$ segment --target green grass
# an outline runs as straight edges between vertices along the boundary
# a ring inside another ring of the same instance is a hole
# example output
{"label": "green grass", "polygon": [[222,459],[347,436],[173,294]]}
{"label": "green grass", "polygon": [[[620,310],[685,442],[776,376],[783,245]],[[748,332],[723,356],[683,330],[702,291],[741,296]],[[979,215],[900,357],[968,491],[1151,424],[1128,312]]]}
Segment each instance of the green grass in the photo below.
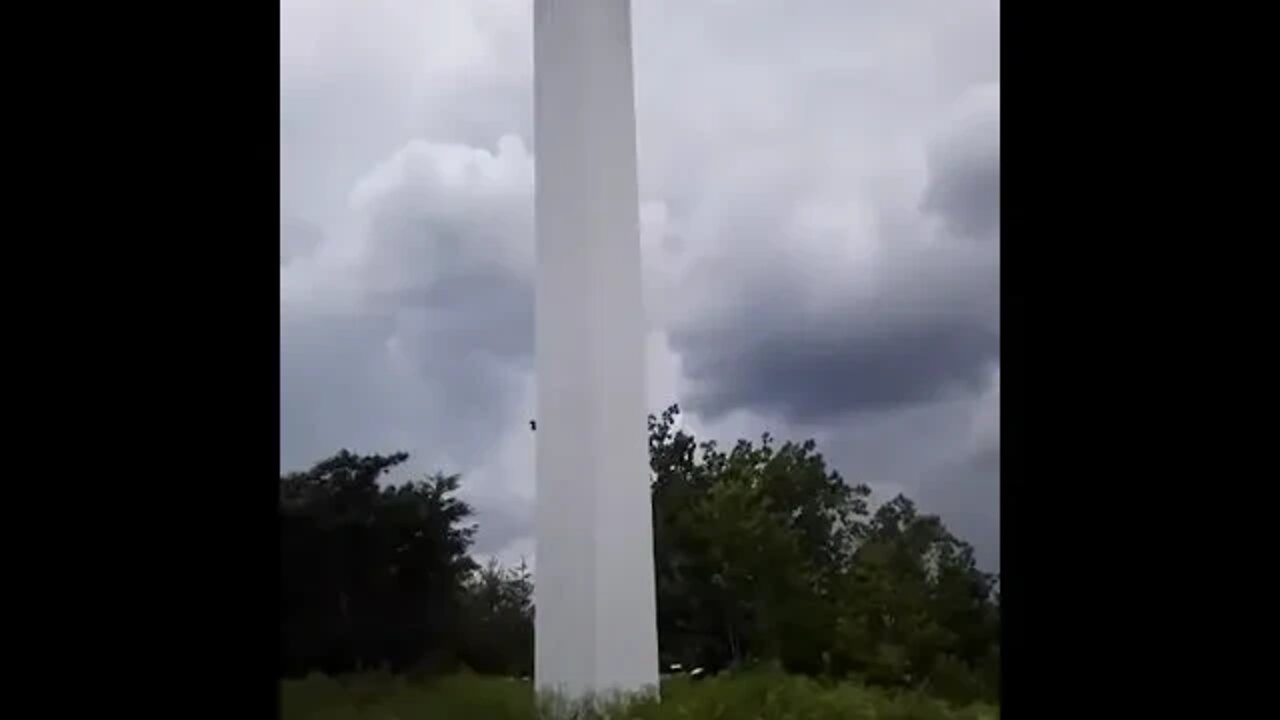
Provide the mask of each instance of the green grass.
{"label": "green grass", "polygon": [[[760,671],[719,677],[696,683],[684,678],[663,681],[661,702],[643,701],[609,707],[599,714],[581,713],[569,716],[581,720],[592,718],[651,720],[999,720],[997,707],[976,705],[959,709],[918,693],[894,694],[849,683],[825,684],[805,678]],[[320,676],[282,683],[282,720],[550,720],[564,716],[535,701],[530,683],[509,679],[462,675],[416,680],[373,674],[334,679]]]}

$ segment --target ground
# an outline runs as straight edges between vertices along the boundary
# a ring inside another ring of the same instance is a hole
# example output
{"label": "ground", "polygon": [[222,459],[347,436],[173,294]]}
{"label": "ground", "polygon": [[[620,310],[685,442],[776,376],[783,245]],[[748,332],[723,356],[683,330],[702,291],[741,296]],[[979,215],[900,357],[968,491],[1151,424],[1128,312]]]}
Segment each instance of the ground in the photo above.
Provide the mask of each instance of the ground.
{"label": "ground", "polygon": [[[611,708],[603,718],[645,720],[861,720],[999,720],[999,708],[977,705],[959,709],[919,693],[894,694],[849,683],[820,683],[804,678],[759,672],[695,682],[685,678],[663,680],[662,702]],[[336,679],[316,676],[281,683],[282,720],[518,720],[551,720],[556,714],[538,706],[529,683],[518,679],[459,675],[430,679],[411,679],[380,675],[366,675]],[[577,715],[576,720],[587,720],[587,716]]]}

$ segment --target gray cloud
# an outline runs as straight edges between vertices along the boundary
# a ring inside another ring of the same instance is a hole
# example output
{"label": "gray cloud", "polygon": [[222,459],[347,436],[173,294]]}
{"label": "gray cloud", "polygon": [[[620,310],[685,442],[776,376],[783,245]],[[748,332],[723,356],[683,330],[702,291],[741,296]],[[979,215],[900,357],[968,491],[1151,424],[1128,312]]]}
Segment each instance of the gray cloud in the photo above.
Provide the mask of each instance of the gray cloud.
{"label": "gray cloud", "polygon": [[981,567],[998,572],[1000,568],[1000,469],[999,450],[986,450],[964,461],[945,466],[931,473],[915,494],[922,511],[941,513],[951,532],[974,546],[975,556]]}
{"label": "gray cloud", "polygon": [[[911,493],[981,546],[997,546],[998,414],[989,411],[999,359],[999,4],[997,0],[748,0],[698,3],[648,0],[634,4],[641,189],[646,204],[645,275],[651,319],[649,390],[655,407],[678,399],[713,436],[813,436],[846,477]],[[532,307],[531,157],[518,138],[531,137],[530,3],[526,0],[438,3],[283,0],[281,47],[281,453],[284,466],[301,467],[342,446],[365,451],[409,450],[415,471],[463,471],[466,496],[480,511],[480,552],[508,555],[528,549],[532,495]]]}
{"label": "gray cloud", "polygon": [[483,554],[496,554],[517,541],[531,536],[533,532],[533,515],[531,506],[482,500],[473,503],[479,517],[483,518],[477,534],[474,548],[476,552]]}
{"label": "gray cloud", "polygon": [[[705,264],[689,281],[703,283],[720,262],[739,288],[719,287],[721,294],[736,293],[736,299],[700,316],[695,310],[671,335],[692,384],[689,407],[713,418],[741,406],[805,423],[936,400],[948,393],[980,390],[987,368],[999,358],[998,246],[972,243],[972,239],[990,239],[998,233],[999,191],[998,95],[986,95],[984,123],[966,122],[963,134],[949,130],[928,152],[930,172],[922,205],[954,231],[931,231],[927,216],[910,216],[891,207],[871,209],[876,220],[860,225],[855,220],[819,231],[780,224],[756,223],[724,243],[726,253]],[[845,258],[816,255],[787,254],[787,245],[809,246],[819,243],[848,250]],[[755,246],[771,247],[773,252],[749,252]],[[771,232],[777,239],[758,237]]]}
{"label": "gray cloud", "polygon": [[800,423],[821,422],[851,412],[868,412],[928,401],[954,389],[978,389],[985,365],[998,353],[998,334],[981,323],[946,317],[924,317],[894,324],[858,324],[853,314],[814,319],[803,324],[767,327],[767,313],[745,313],[739,332],[690,330],[674,337],[684,356],[686,373],[697,383],[689,399],[690,408],[712,418],[744,405]]}
{"label": "gray cloud", "polygon": [[990,238],[998,235],[1000,216],[1000,136],[998,87],[982,87],[968,97],[959,111],[952,127],[930,147],[929,162],[932,181],[924,199],[923,210],[941,216],[955,234],[975,238]]}
{"label": "gray cloud", "polygon": [[999,228],[999,204],[1000,178],[999,157],[998,153],[994,155],[966,155],[949,159],[953,164],[940,170],[938,181],[932,185],[924,203],[924,208],[947,219],[956,234],[974,237],[991,237]]}
{"label": "gray cloud", "polygon": [[483,268],[441,279],[415,292],[405,292],[383,299],[403,310],[419,310],[433,317],[432,344],[445,349],[455,348],[515,361],[523,367],[531,367],[533,344],[533,285],[528,277],[518,276],[499,268]]}
{"label": "gray cloud", "polygon": [[418,462],[449,471],[474,467],[490,450],[528,371],[532,332],[532,290],[527,269],[531,252],[529,193],[533,162],[518,140],[508,138],[492,150],[447,144],[409,143],[356,183],[351,200],[356,222],[313,252],[307,262],[288,265],[282,283],[282,455],[290,462],[310,462],[346,444],[359,443],[370,450],[408,449]]}
{"label": "gray cloud", "polygon": [[381,452],[402,449],[394,446],[399,439],[385,435],[386,423],[377,419],[385,404],[395,399],[384,379],[379,351],[391,330],[390,318],[370,316],[352,316],[309,319],[282,318],[280,422],[282,470],[301,470],[343,447],[364,452]]}
{"label": "gray cloud", "polygon": [[300,218],[294,217],[282,216],[280,222],[280,261],[282,265],[294,260],[311,254],[323,243],[324,233],[319,227]]}

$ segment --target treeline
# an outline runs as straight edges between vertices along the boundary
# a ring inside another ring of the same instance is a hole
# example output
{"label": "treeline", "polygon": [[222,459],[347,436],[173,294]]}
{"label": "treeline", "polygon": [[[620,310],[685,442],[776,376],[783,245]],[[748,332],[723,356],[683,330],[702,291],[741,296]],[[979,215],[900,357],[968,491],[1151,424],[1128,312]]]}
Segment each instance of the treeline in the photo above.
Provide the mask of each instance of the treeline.
{"label": "treeline", "polygon": [[[910,500],[900,495],[872,510],[871,493],[865,485],[851,485],[827,465],[813,442],[776,444],[766,433],[758,442],[740,441],[728,452],[676,428],[678,409],[674,406],[649,422],[661,663],[714,670],[760,662],[778,663],[788,671],[824,677],[854,677],[877,686],[921,687],[953,700],[995,699],[999,690],[999,598],[996,578],[977,570],[971,546],[952,535],[936,516],[920,515]],[[378,668],[443,672],[464,666],[481,673],[531,675],[533,662],[532,579],[525,568],[480,567],[468,556],[475,531],[471,508],[456,498],[459,477],[438,475],[398,486],[380,487],[377,478],[408,458],[405,454],[364,457],[343,452],[305,472],[281,477],[283,672],[289,676],[317,670],[332,674]]]}

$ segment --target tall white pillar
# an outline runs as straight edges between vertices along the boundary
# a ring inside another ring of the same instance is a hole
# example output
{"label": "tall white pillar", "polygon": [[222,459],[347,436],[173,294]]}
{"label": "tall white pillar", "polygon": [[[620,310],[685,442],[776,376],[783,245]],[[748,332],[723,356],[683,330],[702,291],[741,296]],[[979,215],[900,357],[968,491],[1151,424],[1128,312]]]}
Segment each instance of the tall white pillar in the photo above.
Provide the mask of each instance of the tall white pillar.
{"label": "tall white pillar", "polygon": [[537,455],[535,682],[540,691],[553,690],[570,697],[656,690],[658,679],[656,608],[646,422],[644,318],[641,276],[634,99],[629,0],[534,0],[534,16],[537,289],[536,293]]}

